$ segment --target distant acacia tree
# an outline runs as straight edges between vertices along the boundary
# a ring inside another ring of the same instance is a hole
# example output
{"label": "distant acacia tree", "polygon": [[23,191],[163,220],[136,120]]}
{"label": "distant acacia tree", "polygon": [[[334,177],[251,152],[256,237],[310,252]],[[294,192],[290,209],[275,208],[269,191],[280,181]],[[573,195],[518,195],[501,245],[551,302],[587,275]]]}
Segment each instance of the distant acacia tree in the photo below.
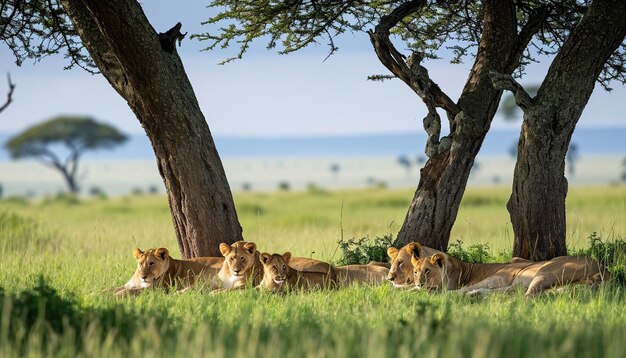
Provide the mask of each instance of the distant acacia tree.
{"label": "distant acacia tree", "polygon": [[337,163],[332,163],[329,168],[330,171],[335,179],[337,179],[338,175],[340,171],[340,165]]}
{"label": "distant acacia tree", "polygon": [[409,177],[410,178],[412,163],[408,156],[404,155],[400,155],[397,160],[398,164],[400,164],[406,171],[407,177]]}
{"label": "distant acacia tree", "polygon": [[[77,176],[80,158],[86,152],[101,149],[109,149],[125,142],[127,137],[109,124],[100,123],[89,117],[61,116],[29,128],[9,140],[5,146],[13,159],[19,159],[31,157],[39,159],[43,164],[59,171],[62,175],[71,193],[76,194],[80,191],[77,181]],[[60,146],[67,154],[63,160],[59,153]]]}

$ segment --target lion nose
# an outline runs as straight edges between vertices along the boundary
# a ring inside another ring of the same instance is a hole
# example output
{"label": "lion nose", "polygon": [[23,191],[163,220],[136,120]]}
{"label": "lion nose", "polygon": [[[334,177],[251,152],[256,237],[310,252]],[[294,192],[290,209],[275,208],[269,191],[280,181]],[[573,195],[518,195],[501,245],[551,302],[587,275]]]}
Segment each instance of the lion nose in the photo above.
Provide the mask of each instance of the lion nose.
{"label": "lion nose", "polygon": [[237,274],[242,270],[239,269],[234,269],[233,271]]}
{"label": "lion nose", "polygon": [[392,283],[395,279],[395,275],[388,274],[390,275],[387,276],[387,280],[390,281],[392,281]]}
{"label": "lion nose", "polygon": [[143,276],[142,274],[141,279],[144,280],[149,276]]}

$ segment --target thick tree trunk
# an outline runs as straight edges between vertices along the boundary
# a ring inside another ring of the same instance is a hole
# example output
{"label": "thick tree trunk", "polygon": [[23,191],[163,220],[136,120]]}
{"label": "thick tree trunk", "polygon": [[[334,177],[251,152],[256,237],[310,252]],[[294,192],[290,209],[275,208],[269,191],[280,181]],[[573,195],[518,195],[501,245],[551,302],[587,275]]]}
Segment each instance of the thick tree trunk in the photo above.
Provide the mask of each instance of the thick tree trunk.
{"label": "thick tree trunk", "polygon": [[526,109],[518,147],[518,157],[515,170],[512,194],[507,205],[510,214],[514,232],[514,256],[535,260],[545,260],[566,254],[566,222],[565,203],[568,187],[567,180],[564,175],[565,158],[573,131],[592,92],[596,81],[608,58],[618,47],[626,35],[626,3],[622,0],[595,0],[587,13],[570,35],[556,57],[532,104]]}
{"label": "thick tree trunk", "polygon": [[181,61],[175,50],[174,39],[166,39],[161,45],[158,35],[147,20],[138,2],[134,0],[60,0],[67,12],[87,49],[102,73],[121,96],[127,101],[149,137],[157,159],[158,168],[166,187],[173,221],[182,256],[186,258],[198,256],[220,256],[218,246],[220,242],[230,243],[242,239],[242,230],[237,217],[231,192],[213,140]]}
{"label": "thick tree trunk", "polygon": [[[500,101],[502,91],[494,89],[488,76],[488,72],[493,70],[511,74],[517,66],[521,53],[530,39],[525,33],[518,36],[515,8],[511,1],[484,1],[484,28],[475,62],[457,105],[461,110],[451,123],[451,133],[448,139],[449,143],[438,154],[431,156],[421,171],[420,181],[403,224],[393,245],[399,247],[413,241],[443,251],[447,250],[450,235],[474,160],[488,131]],[[442,137],[440,147],[446,143]]]}

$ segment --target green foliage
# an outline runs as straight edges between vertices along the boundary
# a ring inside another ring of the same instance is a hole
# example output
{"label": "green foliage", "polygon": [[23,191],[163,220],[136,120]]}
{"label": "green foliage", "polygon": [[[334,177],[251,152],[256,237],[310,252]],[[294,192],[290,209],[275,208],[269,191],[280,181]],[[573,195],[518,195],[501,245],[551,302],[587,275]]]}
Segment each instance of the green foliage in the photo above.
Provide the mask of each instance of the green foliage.
{"label": "green foliage", "polygon": [[463,240],[456,240],[456,242],[450,243],[448,247],[448,254],[449,254],[461,260],[466,262],[477,263],[483,263],[493,261],[494,257],[492,256],[490,247],[488,243],[480,244],[473,244],[468,246],[467,249],[463,248]]}
{"label": "green foliage", "polygon": [[594,231],[588,238],[589,247],[577,250],[573,250],[572,255],[581,256],[587,256],[596,260],[605,266],[611,274],[611,278],[616,282],[623,285],[626,285],[626,241],[622,238],[617,238],[611,241],[603,241],[601,237]]}
{"label": "green foliage", "polygon": [[365,237],[358,239],[353,238],[348,240],[340,239],[337,243],[343,257],[338,261],[338,265],[361,264],[366,264],[372,261],[383,262],[388,262],[387,249],[392,246],[393,240],[389,234],[381,237],[377,237],[371,241],[369,237]]}
{"label": "green foliage", "polygon": [[89,117],[60,116],[29,128],[9,140],[5,145],[12,158],[41,157],[47,158],[51,151],[50,146],[57,144],[63,145],[74,154],[81,155],[84,151],[100,149],[108,149],[123,143],[127,140],[126,136],[110,125],[98,122]]}

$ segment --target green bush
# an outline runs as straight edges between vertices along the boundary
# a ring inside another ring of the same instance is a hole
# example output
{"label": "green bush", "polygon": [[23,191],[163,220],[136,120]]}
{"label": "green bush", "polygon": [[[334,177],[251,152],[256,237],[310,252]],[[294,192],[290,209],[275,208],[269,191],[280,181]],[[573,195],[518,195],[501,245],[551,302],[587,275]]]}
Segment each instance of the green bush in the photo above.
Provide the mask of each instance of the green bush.
{"label": "green bush", "polygon": [[387,262],[387,249],[392,246],[392,236],[386,235],[385,236],[376,238],[371,241],[368,236],[358,239],[352,239],[346,240],[340,239],[338,242],[338,247],[342,252],[342,257],[338,262],[339,265],[359,264],[366,264],[372,261],[383,262]]}
{"label": "green bush", "polygon": [[623,285],[626,285],[626,241],[622,238],[617,238],[612,241],[604,241],[595,231],[588,237],[589,247],[585,249],[581,249],[577,251],[574,251],[570,254],[577,256],[587,256],[596,260],[605,266],[611,274],[614,281]]}

